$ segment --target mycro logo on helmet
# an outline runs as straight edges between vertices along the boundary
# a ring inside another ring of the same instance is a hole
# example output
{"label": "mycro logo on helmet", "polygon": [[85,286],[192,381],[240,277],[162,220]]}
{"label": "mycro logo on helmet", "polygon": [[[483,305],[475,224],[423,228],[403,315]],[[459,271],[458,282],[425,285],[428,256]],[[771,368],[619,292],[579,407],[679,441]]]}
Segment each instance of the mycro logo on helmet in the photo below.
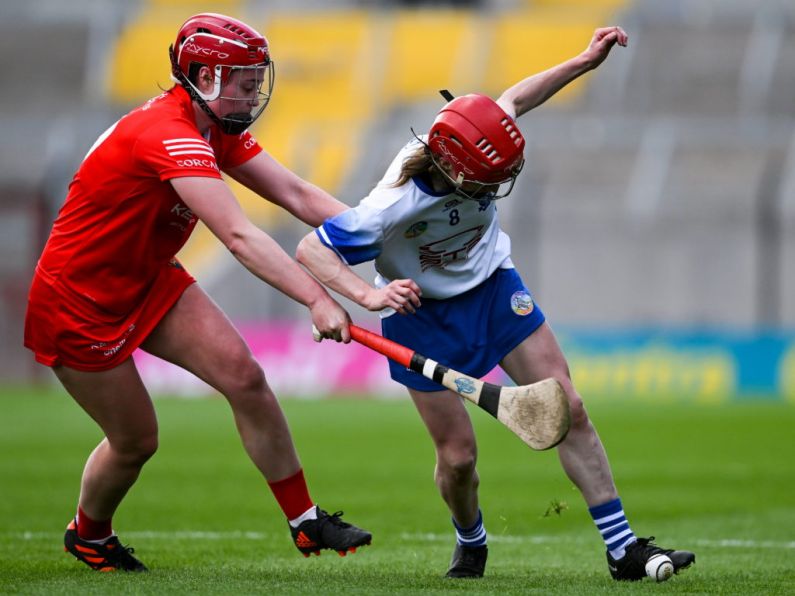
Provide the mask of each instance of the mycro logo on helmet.
{"label": "mycro logo on helmet", "polygon": [[189,41],[187,41],[183,46],[183,51],[198,55],[217,58],[222,60],[228,58],[230,54],[215,49],[203,47]]}
{"label": "mycro logo on helmet", "polygon": [[438,143],[438,147],[444,158],[449,160],[455,165],[459,166],[463,172],[468,174],[472,174],[475,172],[471,169],[462,161],[455,155],[454,155],[446,145],[445,139],[440,139]]}

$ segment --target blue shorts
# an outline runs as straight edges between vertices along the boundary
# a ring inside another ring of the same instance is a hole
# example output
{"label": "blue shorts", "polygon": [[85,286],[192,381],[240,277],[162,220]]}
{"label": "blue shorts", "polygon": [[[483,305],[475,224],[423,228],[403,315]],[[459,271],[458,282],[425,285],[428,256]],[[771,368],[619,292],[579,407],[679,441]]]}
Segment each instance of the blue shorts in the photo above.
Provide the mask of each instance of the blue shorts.
{"label": "blue shorts", "polygon": [[[422,305],[414,314],[402,315],[396,314],[382,320],[382,332],[384,336],[444,365],[476,378],[484,377],[509,353],[545,321],[544,314],[534,301],[515,269],[499,269],[480,285],[458,296],[443,300],[422,299]],[[442,386],[390,360],[389,365],[392,379],[410,388],[422,391],[442,391]]]}

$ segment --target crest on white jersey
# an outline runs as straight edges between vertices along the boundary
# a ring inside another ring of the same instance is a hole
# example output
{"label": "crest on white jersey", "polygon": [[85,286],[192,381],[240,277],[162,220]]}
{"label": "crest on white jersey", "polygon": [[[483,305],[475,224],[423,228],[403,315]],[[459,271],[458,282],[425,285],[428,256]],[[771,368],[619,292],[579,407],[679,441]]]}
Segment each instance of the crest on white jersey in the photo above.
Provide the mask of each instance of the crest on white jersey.
{"label": "crest on white jersey", "polygon": [[465,230],[447,238],[430,243],[419,247],[419,255],[422,272],[432,268],[445,269],[447,265],[453,262],[467,259],[472,248],[476,246],[483,236],[485,226],[480,225]]}

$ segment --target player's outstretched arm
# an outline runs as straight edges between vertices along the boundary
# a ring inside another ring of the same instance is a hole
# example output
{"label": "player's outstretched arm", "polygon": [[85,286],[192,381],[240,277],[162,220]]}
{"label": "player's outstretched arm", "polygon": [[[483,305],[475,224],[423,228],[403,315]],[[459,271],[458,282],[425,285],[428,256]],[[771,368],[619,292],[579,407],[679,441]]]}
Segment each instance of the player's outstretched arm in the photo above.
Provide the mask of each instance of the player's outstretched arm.
{"label": "player's outstretched arm", "polygon": [[308,275],[271,237],[248,220],[228,186],[220,179],[200,177],[184,177],[170,180],[172,185],[183,201],[241,263],[256,276],[293,299],[309,308],[314,325],[327,337],[346,342],[351,341],[348,329],[349,317],[345,311],[312,276]]}
{"label": "player's outstretched arm", "polygon": [[401,314],[414,313],[416,308],[420,306],[420,288],[413,280],[407,279],[394,280],[384,288],[374,288],[359,276],[333,251],[321,243],[315,232],[309,232],[298,245],[296,257],[317,279],[330,288],[369,310],[376,311],[391,307]]}
{"label": "player's outstretched arm", "polygon": [[261,151],[251,159],[236,167],[224,171],[245,186],[271,202],[280,206],[305,223],[313,227],[321,225],[326,219],[345,210],[349,207],[320,188],[303,179],[281,164],[265,151]]}
{"label": "player's outstretched arm", "polygon": [[627,46],[628,36],[621,27],[613,26],[596,29],[588,47],[580,54],[547,70],[527,78],[509,88],[501,95],[497,102],[506,112],[517,118],[527,112],[542,104],[565,86],[583,74],[598,67],[607,57],[614,45]]}

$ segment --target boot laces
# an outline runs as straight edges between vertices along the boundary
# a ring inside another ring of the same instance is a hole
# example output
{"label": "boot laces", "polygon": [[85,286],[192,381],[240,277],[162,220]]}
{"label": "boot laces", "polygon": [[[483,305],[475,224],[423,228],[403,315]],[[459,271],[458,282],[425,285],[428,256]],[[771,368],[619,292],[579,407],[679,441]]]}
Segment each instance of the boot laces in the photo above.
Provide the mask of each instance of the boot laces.
{"label": "boot laces", "polygon": [[106,559],[111,563],[120,565],[126,568],[129,567],[134,567],[140,565],[139,561],[132,556],[136,552],[134,548],[122,544],[116,539],[111,543],[113,547],[107,548],[110,544],[106,544]]}
{"label": "boot laces", "polygon": [[321,510],[320,514],[318,521],[319,522],[318,529],[322,531],[322,527],[326,524],[330,524],[344,529],[345,528],[351,527],[351,524],[344,522],[341,518],[343,511],[338,511],[329,515],[326,511]]}
{"label": "boot laces", "polygon": [[637,541],[638,546],[647,558],[654,554],[663,554],[667,555],[674,551],[668,549],[664,549],[653,543],[655,539],[654,535],[648,538],[638,538]]}

